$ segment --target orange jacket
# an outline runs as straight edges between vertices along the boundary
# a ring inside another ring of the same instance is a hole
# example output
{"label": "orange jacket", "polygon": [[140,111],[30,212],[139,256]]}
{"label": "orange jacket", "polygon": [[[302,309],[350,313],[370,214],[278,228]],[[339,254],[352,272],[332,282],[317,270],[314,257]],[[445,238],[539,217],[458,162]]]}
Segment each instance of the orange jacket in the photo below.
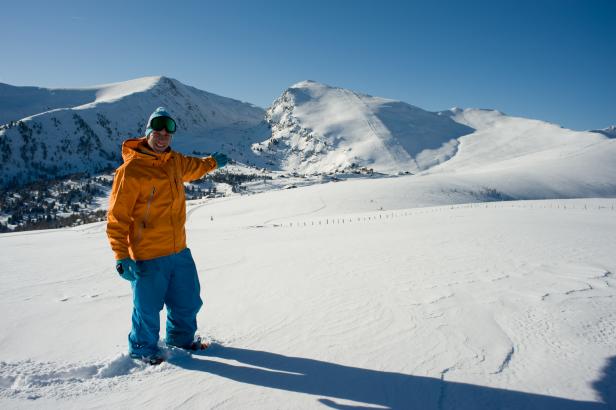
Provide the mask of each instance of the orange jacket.
{"label": "orange jacket", "polygon": [[218,167],[213,157],[202,158],[188,157],[169,149],[160,155],[150,149],[144,138],[126,140],[122,146],[122,155],[125,162],[116,170],[111,193],[107,221],[107,233],[110,244],[117,260],[130,257],[136,260],[144,260],[168,255],[182,251],[186,246],[185,222],[186,216],[185,195],[183,182],[191,181],[199,178]]}

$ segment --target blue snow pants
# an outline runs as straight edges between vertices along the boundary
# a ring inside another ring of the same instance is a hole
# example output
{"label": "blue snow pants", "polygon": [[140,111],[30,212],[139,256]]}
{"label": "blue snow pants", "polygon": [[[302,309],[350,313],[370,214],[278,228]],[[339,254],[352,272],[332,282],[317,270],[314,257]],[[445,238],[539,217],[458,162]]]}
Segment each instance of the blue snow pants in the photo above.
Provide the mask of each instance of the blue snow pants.
{"label": "blue snow pants", "polygon": [[132,329],[129,335],[129,353],[145,356],[150,356],[157,353],[160,327],[160,312],[165,304],[167,308],[166,337],[166,344],[182,347],[192,344],[197,327],[196,316],[203,303],[200,297],[200,285],[195,264],[189,249],[186,248],[181,252],[167,256],[136,262],[140,272],[137,279],[132,282],[133,298]]}

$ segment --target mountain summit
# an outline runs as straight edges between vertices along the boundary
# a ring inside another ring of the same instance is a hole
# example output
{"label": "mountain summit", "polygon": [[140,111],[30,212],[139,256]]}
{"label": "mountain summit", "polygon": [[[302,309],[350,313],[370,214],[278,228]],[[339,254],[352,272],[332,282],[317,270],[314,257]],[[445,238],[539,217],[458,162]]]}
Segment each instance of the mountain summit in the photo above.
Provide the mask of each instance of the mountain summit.
{"label": "mountain summit", "polygon": [[593,130],[590,132],[600,133],[610,138],[616,138],[616,125],[613,125],[603,129]]}
{"label": "mountain summit", "polygon": [[330,86],[312,81],[302,81],[285,90],[266,112],[266,119],[272,128],[271,138],[253,146],[254,151],[282,169],[304,173],[347,171],[359,168],[371,168],[382,173],[397,173],[401,171],[418,172],[448,159],[456,153],[457,138],[474,131],[471,127],[457,123],[448,117],[429,112],[403,102],[362,94],[346,89]]}

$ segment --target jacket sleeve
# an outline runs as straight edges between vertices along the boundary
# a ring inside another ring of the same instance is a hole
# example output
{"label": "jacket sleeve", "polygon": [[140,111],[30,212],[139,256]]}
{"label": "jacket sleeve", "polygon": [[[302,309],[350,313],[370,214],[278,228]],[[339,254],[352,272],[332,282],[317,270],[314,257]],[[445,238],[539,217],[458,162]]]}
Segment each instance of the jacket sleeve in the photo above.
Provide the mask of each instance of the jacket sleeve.
{"label": "jacket sleeve", "polygon": [[180,162],[183,182],[189,182],[200,178],[217,168],[217,164],[214,158],[210,156],[211,157],[200,158],[180,155]]}
{"label": "jacket sleeve", "polygon": [[132,217],[132,213],[139,194],[139,187],[132,181],[126,177],[126,171],[125,167],[121,167],[116,172],[113,183],[110,197],[109,208],[107,216],[107,227],[106,231],[112,249],[117,260],[123,259],[129,257],[129,245],[128,238]]}

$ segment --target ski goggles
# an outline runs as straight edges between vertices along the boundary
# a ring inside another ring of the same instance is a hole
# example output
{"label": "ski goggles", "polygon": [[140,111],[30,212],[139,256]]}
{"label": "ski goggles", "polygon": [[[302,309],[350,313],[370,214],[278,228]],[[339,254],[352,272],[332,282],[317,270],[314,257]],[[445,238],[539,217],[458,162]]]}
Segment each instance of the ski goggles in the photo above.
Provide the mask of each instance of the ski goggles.
{"label": "ski goggles", "polygon": [[160,131],[166,129],[168,133],[175,133],[176,129],[176,123],[172,118],[168,117],[164,117],[156,117],[151,120],[150,124],[150,128],[155,131]]}

